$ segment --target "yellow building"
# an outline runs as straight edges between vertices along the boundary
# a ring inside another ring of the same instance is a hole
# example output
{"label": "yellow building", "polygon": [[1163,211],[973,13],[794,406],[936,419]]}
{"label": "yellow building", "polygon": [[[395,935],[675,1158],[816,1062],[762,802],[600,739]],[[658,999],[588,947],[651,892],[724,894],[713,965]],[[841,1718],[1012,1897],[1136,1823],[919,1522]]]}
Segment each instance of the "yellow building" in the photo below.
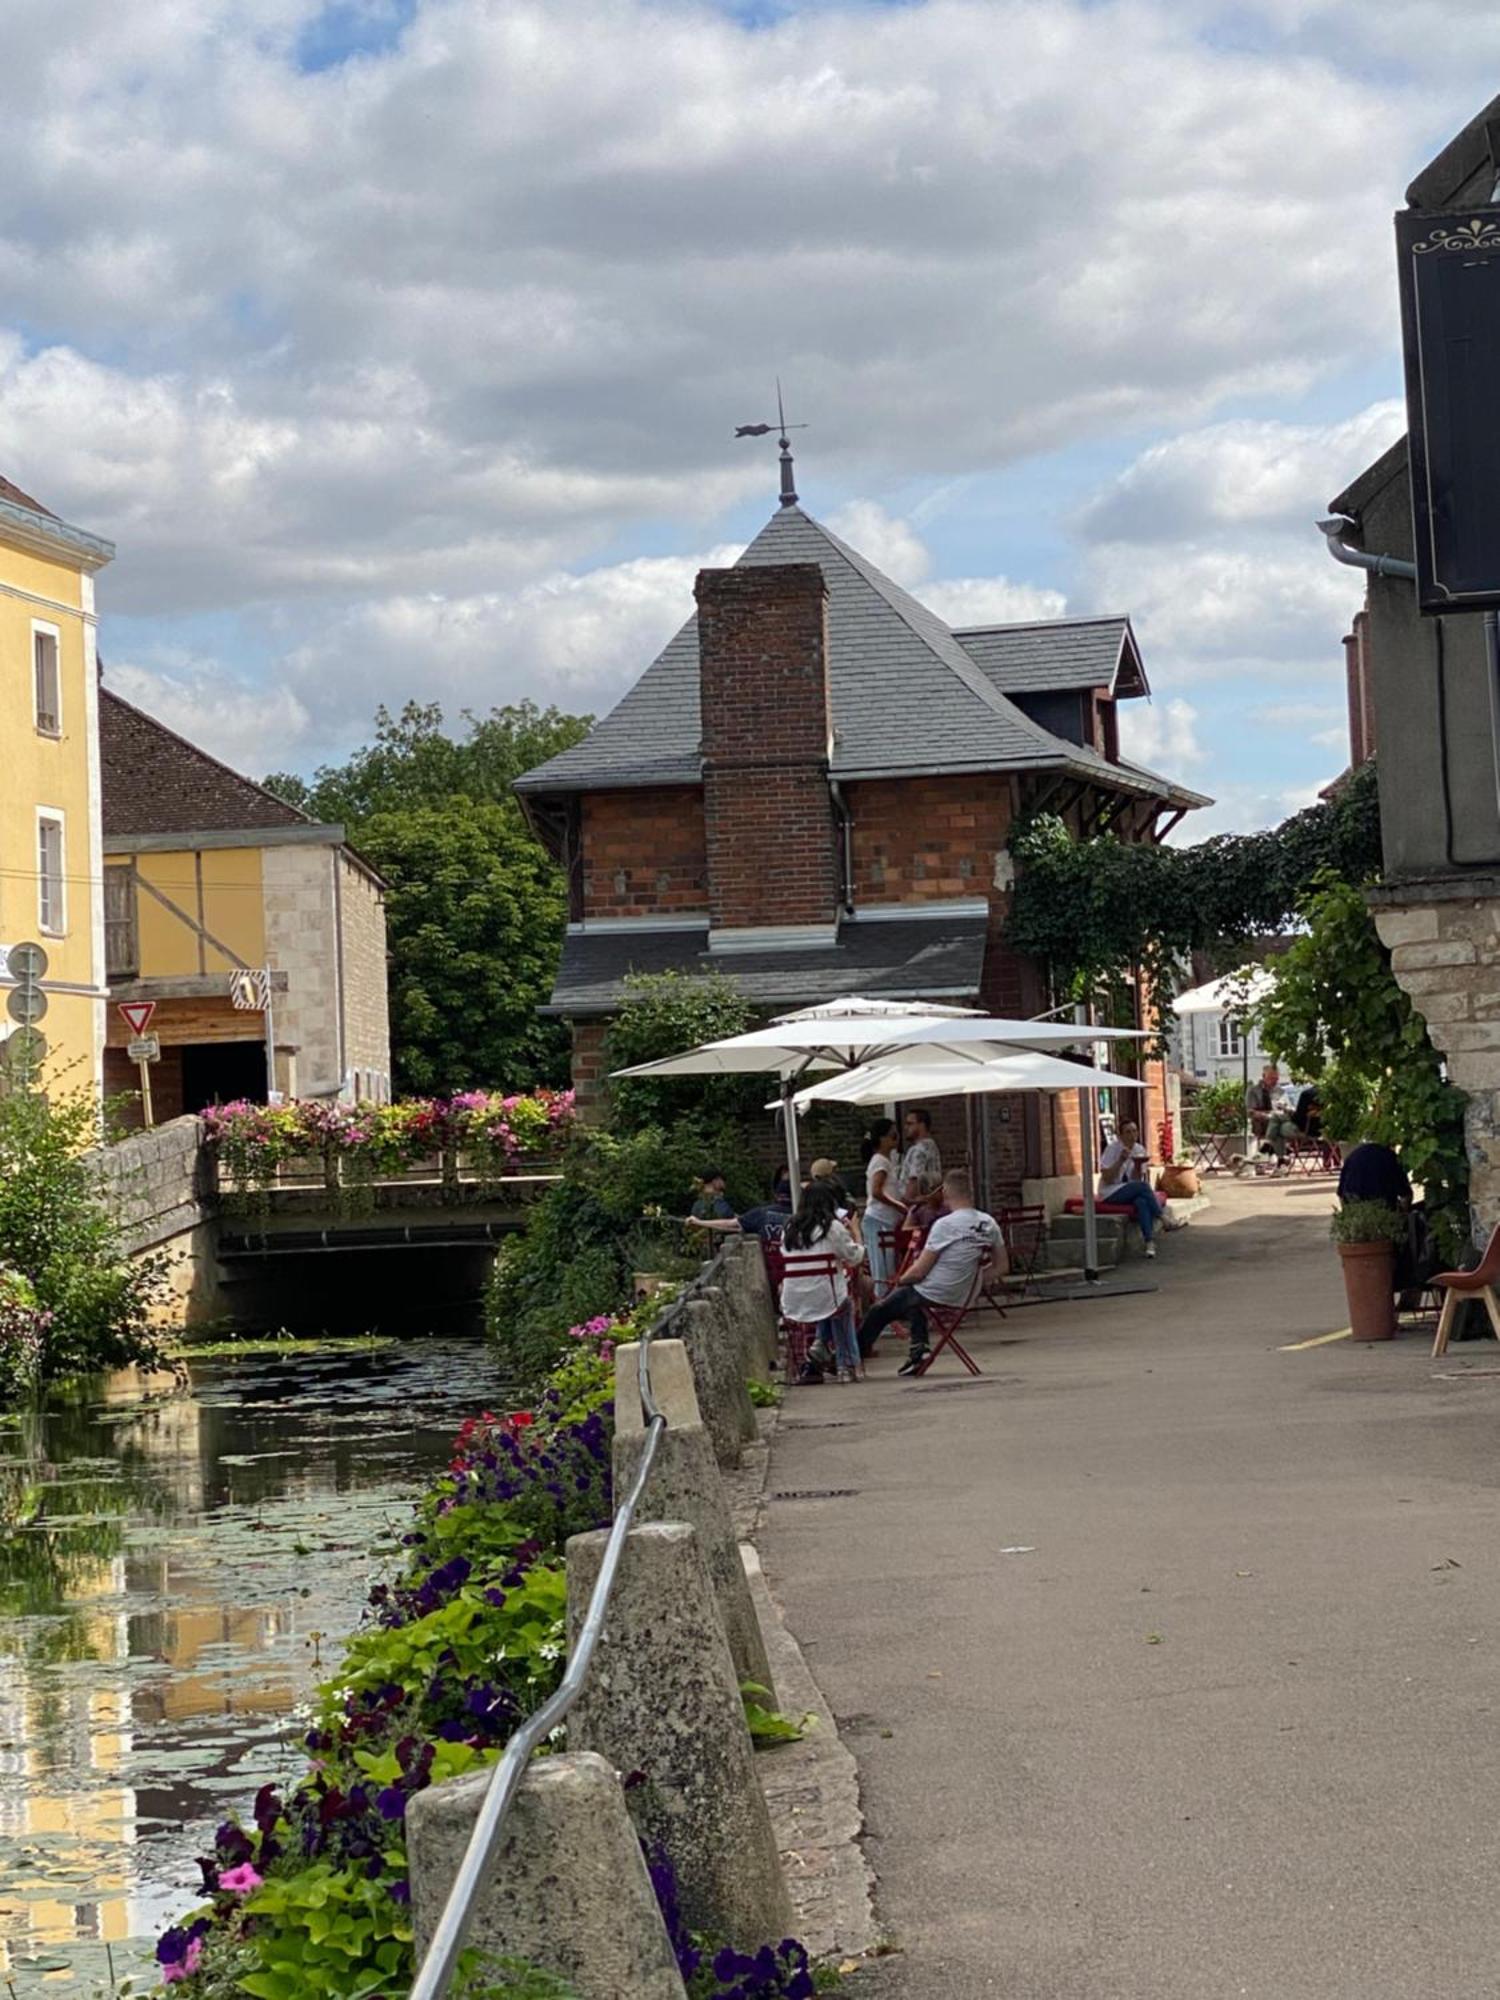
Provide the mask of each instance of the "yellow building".
{"label": "yellow building", "polygon": [[[390,1094],[384,889],[380,879],[346,843],[342,826],[317,823],[114,694],[106,685],[99,690],[107,978],[113,1002],[154,1001],[150,1030],[162,1045],[151,1075],[155,1121],[240,1097],[264,1101],[268,1092],[382,1100]],[[130,1032],[116,1004],[109,1009],[103,1083],[108,1096],[135,1092],[138,1072],[126,1053]]]}
{"label": "yellow building", "polygon": [[47,1016],[39,1024],[50,1045],[43,1080],[52,1087],[99,1085],[105,1036],[105,978],[94,576],[114,556],[113,544],[61,521],[10,482],[0,477],[0,1040],[14,1027],[4,1004],[11,984],[3,970],[4,950],[23,940],[36,940],[47,953]]}

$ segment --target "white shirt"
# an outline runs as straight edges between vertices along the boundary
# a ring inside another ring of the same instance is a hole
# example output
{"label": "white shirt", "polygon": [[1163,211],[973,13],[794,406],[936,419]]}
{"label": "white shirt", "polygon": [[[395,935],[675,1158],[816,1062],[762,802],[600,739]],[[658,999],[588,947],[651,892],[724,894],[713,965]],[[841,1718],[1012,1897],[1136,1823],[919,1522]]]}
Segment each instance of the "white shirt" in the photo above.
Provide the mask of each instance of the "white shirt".
{"label": "white shirt", "polygon": [[1143,1178],[1142,1166],[1150,1158],[1147,1149],[1138,1142],[1129,1148],[1117,1137],[1109,1143],[1101,1157],[1098,1195],[1096,1199],[1105,1200],[1123,1185]]}
{"label": "white shirt", "polygon": [[[794,1249],[783,1240],[784,1274],[780,1291],[782,1316],[799,1323],[812,1323],[835,1316],[848,1297],[846,1270],[858,1266],[865,1253],[841,1220],[834,1220],[827,1234],[805,1249]],[[831,1256],[836,1261],[831,1275],[815,1268]]]}
{"label": "white shirt", "polygon": [[915,1286],[919,1295],[939,1305],[962,1305],[968,1300],[979,1265],[1002,1245],[999,1227],[991,1215],[970,1207],[943,1214],[933,1225],[924,1243],[924,1253],[939,1252],[936,1264]]}
{"label": "white shirt", "polygon": [[874,1190],[877,1176],[883,1173],[887,1176],[886,1185],[891,1191],[900,1191],[900,1163],[899,1158],[876,1152],[871,1155],[866,1170],[867,1212],[875,1217],[878,1223],[889,1226],[897,1225],[903,1220],[904,1211],[877,1197]]}

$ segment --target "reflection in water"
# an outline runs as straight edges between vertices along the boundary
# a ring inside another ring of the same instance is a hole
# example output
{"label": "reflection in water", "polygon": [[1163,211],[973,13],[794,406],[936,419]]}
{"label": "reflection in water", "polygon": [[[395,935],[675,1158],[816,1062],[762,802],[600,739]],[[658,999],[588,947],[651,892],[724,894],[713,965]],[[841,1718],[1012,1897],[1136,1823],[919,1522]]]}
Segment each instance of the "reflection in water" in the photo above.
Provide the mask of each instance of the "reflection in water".
{"label": "reflection in water", "polygon": [[446,1461],[457,1424],[501,1393],[486,1350],[474,1343],[432,1342],[403,1347],[195,1362],[188,1392],[158,1394],[133,1373],[114,1378],[91,1400],[64,1403],[0,1429],[0,1969],[18,1993],[87,1990],[111,1962],[122,1977],[196,1888],[195,1858],[228,1808],[247,1802],[260,1782],[293,1776],[303,1761],[292,1717],[311,1685],[328,1670],[416,1490]]}

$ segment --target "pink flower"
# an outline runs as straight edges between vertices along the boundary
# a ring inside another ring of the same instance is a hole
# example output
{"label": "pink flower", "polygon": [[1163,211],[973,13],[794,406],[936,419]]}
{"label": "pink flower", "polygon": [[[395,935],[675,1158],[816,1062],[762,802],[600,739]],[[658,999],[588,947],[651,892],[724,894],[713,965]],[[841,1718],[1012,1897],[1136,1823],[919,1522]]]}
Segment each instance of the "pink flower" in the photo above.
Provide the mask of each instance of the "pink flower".
{"label": "pink flower", "polygon": [[161,1967],[161,1975],[164,1983],[176,1983],[192,1976],[200,1969],[203,1953],[202,1938],[194,1937],[190,1941],[181,1960]]}
{"label": "pink flower", "polygon": [[251,1863],[246,1862],[221,1873],[219,1879],[219,1888],[237,1894],[247,1894],[261,1886],[263,1879]]}

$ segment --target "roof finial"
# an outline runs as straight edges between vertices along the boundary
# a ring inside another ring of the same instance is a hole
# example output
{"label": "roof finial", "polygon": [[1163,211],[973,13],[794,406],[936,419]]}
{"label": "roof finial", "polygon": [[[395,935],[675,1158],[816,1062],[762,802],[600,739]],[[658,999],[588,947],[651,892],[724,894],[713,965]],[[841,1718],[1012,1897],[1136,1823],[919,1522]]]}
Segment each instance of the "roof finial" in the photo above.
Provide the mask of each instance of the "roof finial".
{"label": "roof finial", "polygon": [[778,377],[777,382],[778,424],[774,427],[768,423],[737,426],[734,437],[762,437],[771,434],[773,429],[779,429],[780,465],[780,504],[783,508],[797,504],[798,499],[794,477],[794,462],[788,433],[792,429],[809,428],[807,424],[788,424],[785,418],[782,388]]}

